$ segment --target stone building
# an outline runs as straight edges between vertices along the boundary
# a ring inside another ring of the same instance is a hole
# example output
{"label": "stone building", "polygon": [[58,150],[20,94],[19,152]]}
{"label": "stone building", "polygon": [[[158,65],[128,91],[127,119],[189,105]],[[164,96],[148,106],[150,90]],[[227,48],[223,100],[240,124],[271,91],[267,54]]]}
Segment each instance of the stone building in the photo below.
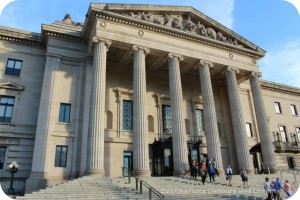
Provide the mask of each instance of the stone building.
{"label": "stone building", "polygon": [[21,192],[28,192],[72,178],[87,175],[121,176],[123,165],[138,176],[167,176],[183,174],[190,160],[216,159],[216,166],[222,174],[229,163],[235,171],[244,168],[250,173],[255,173],[261,169],[261,163],[273,173],[280,167],[294,168],[300,165],[299,151],[300,121],[297,109],[300,107],[300,89],[293,87],[261,80],[258,62],[265,54],[264,50],[198,11],[190,7],[111,4],[90,4],[84,24],[73,22],[69,14],[61,21],[57,21],[48,26],[43,23],[41,33],[33,33],[0,26],[0,179],[4,189],[8,185],[10,175],[7,171],[7,165],[15,159],[19,164],[16,189]]}

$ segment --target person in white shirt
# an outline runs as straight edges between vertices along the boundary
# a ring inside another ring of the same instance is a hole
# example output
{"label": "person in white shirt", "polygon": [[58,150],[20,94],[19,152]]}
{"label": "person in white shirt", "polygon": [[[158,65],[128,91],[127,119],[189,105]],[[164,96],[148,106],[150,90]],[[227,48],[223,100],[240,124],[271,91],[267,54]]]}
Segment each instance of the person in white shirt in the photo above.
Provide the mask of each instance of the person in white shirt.
{"label": "person in white shirt", "polygon": [[263,186],[265,190],[266,191],[268,196],[266,200],[271,200],[272,199],[271,194],[272,194],[271,187],[269,180],[268,176],[267,178],[266,176],[265,181],[263,184]]}
{"label": "person in white shirt", "polygon": [[226,170],[226,180],[228,180],[228,185],[231,186],[232,186],[231,182],[233,174],[232,170],[230,166],[231,165],[229,165]]}

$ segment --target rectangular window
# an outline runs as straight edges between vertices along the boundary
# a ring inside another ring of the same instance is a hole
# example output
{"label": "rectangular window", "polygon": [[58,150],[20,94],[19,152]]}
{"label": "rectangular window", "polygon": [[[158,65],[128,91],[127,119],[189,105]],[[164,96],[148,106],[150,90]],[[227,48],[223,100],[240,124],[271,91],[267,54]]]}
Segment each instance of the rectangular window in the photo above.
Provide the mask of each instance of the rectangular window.
{"label": "rectangular window", "polygon": [[70,116],[71,108],[71,104],[61,103],[60,106],[59,118],[59,122],[70,123]]}
{"label": "rectangular window", "polygon": [[291,109],[292,115],[297,116],[298,115],[296,107],[296,105],[291,105]]}
{"label": "rectangular window", "polygon": [[253,135],[251,123],[246,123],[246,129],[248,138],[249,137],[253,137]]}
{"label": "rectangular window", "polygon": [[0,170],[4,168],[4,163],[6,151],[6,147],[0,147]]}
{"label": "rectangular window", "polygon": [[300,141],[300,127],[296,127],[296,134],[298,138],[298,141]]}
{"label": "rectangular window", "polygon": [[133,130],[133,102],[130,100],[123,100],[123,130],[129,130],[129,131]]}
{"label": "rectangular window", "polygon": [[14,97],[4,96],[0,96],[0,122],[3,122],[10,123],[12,119],[13,112],[15,99]]}
{"label": "rectangular window", "polygon": [[200,135],[204,135],[204,114],[202,109],[196,109],[195,112],[195,116],[196,124],[197,134]]}
{"label": "rectangular window", "polygon": [[275,109],[276,113],[282,113],[280,103],[278,102],[274,102],[275,106]]}
{"label": "rectangular window", "polygon": [[162,105],[162,113],[163,117],[162,115],[163,123],[163,133],[168,134],[172,134],[172,130],[171,115],[171,106],[169,105]]}
{"label": "rectangular window", "polygon": [[8,59],[6,68],[5,73],[5,75],[18,76],[20,76],[21,69],[22,65],[22,61],[21,60],[9,59]]}
{"label": "rectangular window", "polygon": [[66,146],[56,146],[55,159],[55,167],[66,167],[67,161],[67,153],[68,147]]}
{"label": "rectangular window", "polygon": [[283,142],[288,142],[288,139],[286,133],[286,127],[284,126],[280,126],[280,134]]}

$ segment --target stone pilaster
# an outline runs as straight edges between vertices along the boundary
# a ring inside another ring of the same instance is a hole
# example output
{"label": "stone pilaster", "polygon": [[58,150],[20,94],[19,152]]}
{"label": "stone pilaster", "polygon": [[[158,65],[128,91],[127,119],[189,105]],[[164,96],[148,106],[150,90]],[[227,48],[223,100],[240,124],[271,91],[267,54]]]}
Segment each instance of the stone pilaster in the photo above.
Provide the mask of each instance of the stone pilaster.
{"label": "stone pilaster", "polygon": [[111,42],[110,40],[97,38],[93,38],[94,46],[93,74],[92,87],[91,93],[90,114],[90,120],[88,144],[87,166],[86,173],[88,175],[104,175],[104,146],[105,110],[106,76],[106,66],[107,52]]}
{"label": "stone pilaster", "polygon": [[48,127],[49,129],[49,117],[51,109],[52,99],[53,90],[55,77],[56,73],[59,69],[61,58],[52,56],[47,54],[46,60],[42,90],[40,104],[39,109],[37,126],[35,140],[31,173],[29,178],[27,179],[26,184],[25,192],[30,193],[39,189],[47,186],[47,182],[45,178],[46,173],[45,170],[45,159],[47,152],[47,144],[49,136]]}
{"label": "stone pilaster", "polygon": [[146,75],[145,56],[151,51],[147,48],[134,45],[133,47],[134,57],[133,66],[134,70],[133,75],[133,135],[133,173],[137,176],[150,176],[149,160],[148,139],[147,113],[146,98]]}
{"label": "stone pilaster", "polygon": [[271,133],[269,129],[265,107],[259,81],[260,74],[255,73],[251,73],[250,78],[250,82],[251,86],[252,94],[255,110],[258,127],[261,145],[261,148],[263,160],[265,167],[269,167],[271,172],[273,173],[277,171],[277,169],[274,151],[273,146]]}
{"label": "stone pilaster", "polygon": [[182,115],[182,100],[183,102],[182,92],[181,79],[179,62],[184,59],[182,56],[173,54],[174,53],[169,53],[168,57],[169,71],[169,76],[170,94],[172,114],[172,129],[173,155],[174,171],[174,175],[183,175],[186,169],[188,162],[188,157],[186,137],[186,133],[185,128],[184,119]]}
{"label": "stone pilaster", "polygon": [[228,67],[225,72],[226,76],[228,91],[229,95],[229,101],[232,119],[234,135],[235,142],[237,153],[238,162],[240,170],[244,167],[248,174],[249,173],[254,173],[252,160],[251,159],[249,151],[248,139],[246,130],[246,126],[243,115],[242,110],[241,99],[240,101],[239,91],[237,83],[236,76],[237,69],[230,67]]}
{"label": "stone pilaster", "polygon": [[220,143],[218,131],[216,112],[214,100],[211,80],[209,68],[214,66],[213,65],[212,63],[204,60],[200,60],[199,66],[199,70],[201,89],[202,96],[203,102],[204,122],[205,126],[205,132],[207,140],[207,145],[208,157],[209,159],[214,158],[215,158],[216,162],[216,167],[221,174],[224,173],[223,165],[222,161]]}

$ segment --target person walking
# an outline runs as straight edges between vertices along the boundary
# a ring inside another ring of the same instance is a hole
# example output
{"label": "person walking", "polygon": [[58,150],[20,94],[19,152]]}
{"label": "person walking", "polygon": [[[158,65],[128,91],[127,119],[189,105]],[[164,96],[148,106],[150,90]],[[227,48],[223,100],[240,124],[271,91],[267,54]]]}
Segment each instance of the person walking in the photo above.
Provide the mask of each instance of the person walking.
{"label": "person walking", "polygon": [[211,164],[214,170],[216,175],[219,176],[218,169],[217,171],[216,165],[216,161],[214,157],[211,161]]}
{"label": "person walking", "polygon": [[292,185],[290,185],[288,180],[286,180],[284,186],[284,191],[286,192],[287,196],[286,200],[287,199],[290,198],[292,195],[292,190],[293,190],[291,186]]}
{"label": "person walking", "polygon": [[215,182],[214,175],[215,173],[213,168],[211,164],[209,164],[208,168],[208,172],[210,180],[211,183],[213,179],[213,182]]}
{"label": "person walking", "polygon": [[232,180],[233,172],[229,164],[226,170],[226,180],[228,180],[228,186],[232,186],[231,181]]}
{"label": "person walking", "polygon": [[246,187],[247,184],[247,189],[249,187],[248,182],[248,176],[246,171],[243,167],[243,171],[242,169],[240,173],[242,179],[244,190]]}
{"label": "person walking", "polygon": [[280,194],[282,186],[279,178],[277,177],[275,182],[274,183],[274,187],[276,195],[276,196],[275,200],[280,200],[281,199]]}
{"label": "person walking", "polygon": [[263,184],[264,190],[266,191],[267,195],[268,195],[266,200],[271,200],[272,199],[271,196],[272,192],[271,194],[271,186],[269,182],[269,178],[267,177],[266,176],[265,181]]}
{"label": "person walking", "polygon": [[192,172],[192,177],[195,181],[197,178],[197,173],[198,169],[196,163],[196,162],[194,159],[192,162],[192,170],[191,168]]}
{"label": "person walking", "polygon": [[203,185],[205,185],[205,181],[207,176],[206,167],[207,166],[203,165],[202,166],[200,170],[200,174],[202,181]]}

